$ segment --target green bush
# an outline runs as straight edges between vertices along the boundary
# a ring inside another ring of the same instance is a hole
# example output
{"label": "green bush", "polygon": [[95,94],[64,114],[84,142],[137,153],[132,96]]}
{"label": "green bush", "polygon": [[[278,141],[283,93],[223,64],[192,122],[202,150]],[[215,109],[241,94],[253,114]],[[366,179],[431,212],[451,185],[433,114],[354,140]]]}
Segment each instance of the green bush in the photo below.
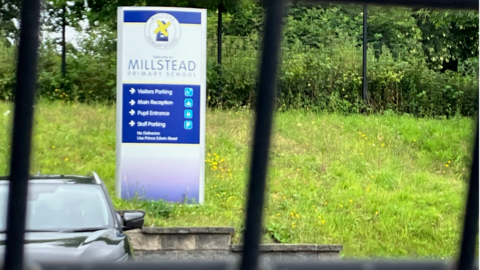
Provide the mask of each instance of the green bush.
{"label": "green bush", "polygon": [[[418,116],[438,116],[458,113],[462,115],[474,115],[477,110],[478,90],[478,74],[465,74],[449,71],[442,73],[430,70],[424,60],[415,53],[410,58],[407,54],[403,59],[394,57],[388,48],[384,46],[377,59],[373,54],[368,54],[368,109],[374,112],[381,112],[391,110],[401,113],[408,113]],[[338,37],[329,45],[318,48],[306,47],[300,42],[289,44],[284,43],[278,85],[278,107],[286,109],[308,108],[314,110],[324,110],[345,113],[358,113],[366,108],[362,100],[362,52],[356,41],[349,37]],[[230,48],[223,56],[222,89],[218,90],[218,79],[216,72],[209,73],[213,78],[209,84],[209,105],[213,107],[230,107],[250,106],[254,100],[258,61],[258,51],[254,49],[255,39],[231,37],[225,39],[225,47]],[[211,55],[208,66],[215,66],[216,59]]]}
{"label": "green bush", "polygon": [[11,100],[13,94],[13,90],[15,82],[14,75],[16,69],[15,66],[14,56],[15,54],[15,48],[7,45],[6,40],[0,40],[0,100]]}
{"label": "green bush", "polygon": [[39,80],[39,95],[44,98],[51,100],[58,100],[88,102],[114,102],[116,97],[116,51],[115,33],[110,32],[101,28],[91,32],[81,40],[79,50],[70,45],[67,49],[67,76],[63,79],[60,71],[61,61],[59,54],[56,52],[54,43],[46,42],[42,47],[40,51]]}

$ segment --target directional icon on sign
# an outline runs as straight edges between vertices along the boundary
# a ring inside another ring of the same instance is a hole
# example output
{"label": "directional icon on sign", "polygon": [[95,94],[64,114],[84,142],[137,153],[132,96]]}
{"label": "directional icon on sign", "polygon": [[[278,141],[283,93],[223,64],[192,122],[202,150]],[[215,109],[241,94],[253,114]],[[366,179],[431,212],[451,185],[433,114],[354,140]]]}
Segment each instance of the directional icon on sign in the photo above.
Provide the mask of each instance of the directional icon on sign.
{"label": "directional icon on sign", "polygon": [[135,115],[135,112],[132,108],[129,112],[131,116],[132,114],[132,116]]}
{"label": "directional icon on sign", "polygon": [[133,94],[137,91],[133,88],[132,88],[129,90],[131,94]]}
{"label": "directional icon on sign", "polygon": [[131,106],[135,105],[136,104],[134,100],[132,100],[129,102]]}
{"label": "directional icon on sign", "polygon": [[135,123],[132,119],[129,123],[129,124],[132,128],[135,124]]}
{"label": "directional icon on sign", "polygon": [[191,99],[185,99],[184,101],[184,105],[186,108],[190,108],[193,107],[193,100]]}

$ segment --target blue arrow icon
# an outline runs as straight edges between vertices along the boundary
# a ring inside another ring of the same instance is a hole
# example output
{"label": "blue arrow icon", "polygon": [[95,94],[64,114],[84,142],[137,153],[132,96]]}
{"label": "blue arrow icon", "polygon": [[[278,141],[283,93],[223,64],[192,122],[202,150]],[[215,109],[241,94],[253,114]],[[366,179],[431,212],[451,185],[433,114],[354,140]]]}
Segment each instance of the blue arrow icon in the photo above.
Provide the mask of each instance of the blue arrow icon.
{"label": "blue arrow icon", "polygon": [[185,110],[184,112],[184,116],[186,119],[190,119],[193,118],[193,111],[191,110]]}
{"label": "blue arrow icon", "polygon": [[187,130],[191,130],[193,127],[193,122],[189,120],[185,120],[187,121],[184,121],[184,128]]}
{"label": "blue arrow icon", "polygon": [[185,99],[184,102],[184,106],[187,108],[189,108],[193,107],[193,100],[189,98],[187,99]]}

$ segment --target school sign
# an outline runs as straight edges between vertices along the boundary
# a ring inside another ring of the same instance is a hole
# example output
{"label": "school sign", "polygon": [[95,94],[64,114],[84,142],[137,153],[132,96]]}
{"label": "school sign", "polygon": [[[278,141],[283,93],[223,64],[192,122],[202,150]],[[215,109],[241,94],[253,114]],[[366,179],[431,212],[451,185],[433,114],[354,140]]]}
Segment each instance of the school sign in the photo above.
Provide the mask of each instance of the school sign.
{"label": "school sign", "polygon": [[156,7],[119,7],[118,12],[117,71],[117,129],[116,192],[118,197],[128,199],[136,197],[146,199],[160,199],[176,202],[193,200],[202,204],[204,197],[205,117],[206,91],[206,10],[200,9]]}

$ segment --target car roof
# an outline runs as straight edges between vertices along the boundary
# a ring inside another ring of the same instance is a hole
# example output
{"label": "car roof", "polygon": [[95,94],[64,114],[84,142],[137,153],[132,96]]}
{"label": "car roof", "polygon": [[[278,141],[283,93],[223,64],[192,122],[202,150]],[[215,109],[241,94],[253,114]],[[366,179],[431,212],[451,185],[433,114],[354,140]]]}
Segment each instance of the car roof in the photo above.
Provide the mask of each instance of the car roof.
{"label": "car roof", "polygon": [[[98,185],[102,184],[101,180],[95,172],[92,176],[68,175],[44,175],[40,174],[36,175],[29,175],[29,183],[56,183],[60,184],[64,183],[73,184],[91,184]],[[11,176],[0,176],[0,183],[3,181],[9,181]]]}

